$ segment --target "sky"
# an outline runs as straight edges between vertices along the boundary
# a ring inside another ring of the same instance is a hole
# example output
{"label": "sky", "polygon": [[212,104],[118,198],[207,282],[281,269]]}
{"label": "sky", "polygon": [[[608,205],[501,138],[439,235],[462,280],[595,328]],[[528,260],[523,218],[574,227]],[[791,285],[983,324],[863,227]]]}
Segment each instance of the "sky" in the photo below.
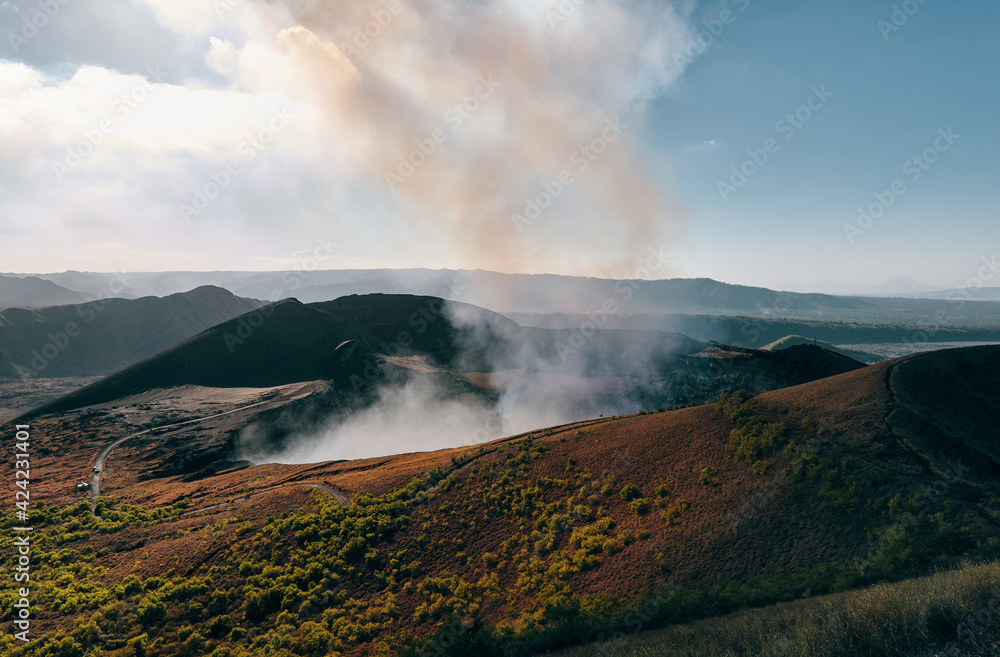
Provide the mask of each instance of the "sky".
{"label": "sky", "polygon": [[346,0],[342,2],[263,0],[6,0],[0,8],[0,272],[292,269],[322,247],[329,268],[430,267],[632,278],[653,251],[670,253],[668,275],[799,290],[850,291],[905,275],[937,289],[965,285],[1000,246],[1000,134],[996,113],[1000,96],[1000,5],[988,0],[808,1],[456,0]]}

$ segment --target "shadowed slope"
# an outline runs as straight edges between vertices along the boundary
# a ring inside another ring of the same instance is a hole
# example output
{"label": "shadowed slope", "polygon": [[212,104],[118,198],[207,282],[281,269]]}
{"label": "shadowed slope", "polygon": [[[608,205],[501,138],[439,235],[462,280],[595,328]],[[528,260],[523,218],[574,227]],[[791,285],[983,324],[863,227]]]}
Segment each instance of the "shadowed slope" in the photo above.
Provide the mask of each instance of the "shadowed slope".
{"label": "shadowed slope", "polygon": [[40,376],[45,377],[90,376],[108,374],[190,337],[210,327],[257,308],[260,302],[234,296],[228,291],[214,287],[202,287],[163,298],[147,297],[136,299],[104,299],[83,304],[48,307],[36,311],[13,308],[0,312],[0,377]]}
{"label": "shadowed slope", "polygon": [[354,330],[335,321],[328,315],[307,307],[294,300],[286,300],[223,323],[141,361],[36,411],[40,413],[58,412],[100,403],[154,389],[193,385],[209,387],[270,387],[294,382],[336,378],[341,371],[342,358],[351,353],[349,341],[358,338]]}
{"label": "shadowed slope", "polygon": [[34,276],[21,277],[11,276],[0,276],[0,309],[13,307],[24,308],[37,308],[62,304],[69,304],[84,301],[87,296],[47,280]]}

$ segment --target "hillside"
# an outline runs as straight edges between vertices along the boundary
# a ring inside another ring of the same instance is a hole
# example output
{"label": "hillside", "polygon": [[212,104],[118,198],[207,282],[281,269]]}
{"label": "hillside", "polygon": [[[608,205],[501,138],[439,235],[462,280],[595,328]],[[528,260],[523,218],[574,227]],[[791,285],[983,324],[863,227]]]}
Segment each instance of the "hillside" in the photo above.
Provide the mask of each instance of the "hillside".
{"label": "hillside", "polygon": [[[66,410],[101,403],[155,389],[166,389],[188,385],[222,388],[235,387],[265,387],[319,379],[335,378],[341,373],[341,359],[352,352],[350,341],[357,339],[354,331],[325,314],[312,310],[293,300],[270,305],[216,325],[150,356],[39,410],[44,413]],[[250,319],[258,326],[250,327]]]}
{"label": "hillside", "polygon": [[802,345],[816,345],[828,351],[839,354],[857,361],[867,363],[872,363],[879,362],[885,359],[877,355],[861,351],[839,348],[829,343],[796,335],[788,335],[764,346],[763,349],[774,351],[785,349],[795,346]]}
{"label": "hillside", "polygon": [[28,308],[38,308],[57,305],[76,303],[86,300],[86,296],[74,290],[58,285],[52,281],[35,276],[18,277],[0,275],[0,310],[11,307]]}
{"label": "hillside", "polygon": [[93,376],[109,374],[219,323],[257,308],[260,302],[236,297],[222,288],[203,287],[161,298],[151,297],[136,299],[104,299],[83,304],[55,306],[34,310],[11,308],[0,312],[0,378]]}
{"label": "hillside", "polygon": [[[1000,623],[979,623],[975,615],[989,607],[1000,587],[1000,562],[964,566],[955,570],[893,583],[883,583],[853,591],[822,595],[647,632],[641,632],[597,644],[591,644],[552,653],[560,657],[638,657],[732,657],[750,655],[757,657],[867,657],[939,657],[943,655],[960,655],[964,657],[992,657],[1000,652]],[[944,618],[963,619],[958,634]]]}
{"label": "hillside", "polygon": [[643,382],[627,394],[634,399],[644,408],[655,408],[661,405],[659,400],[665,397],[676,399],[679,405],[716,399],[723,393],[731,394],[741,390],[755,394],[796,385],[852,371],[864,367],[862,363],[842,354],[811,344],[802,344],[779,350],[755,349],[716,344],[692,354],[680,356],[674,366],[660,378]]}
{"label": "hillside", "polygon": [[[292,653],[417,654],[416,646],[443,654],[514,655],[765,604],[925,574],[970,559],[996,558],[1000,550],[1000,455],[990,427],[1000,420],[1000,405],[991,395],[1000,383],[1000,347],[980,347],[912,356],[761,395],[725,397],[718,403],[666,412],[600,419],[523,434],[478,446],[429,453],[296,466],[260,465],[195,481],[134,479],[131,458],[153,468],[164,440],[183,452],[183,431],[150,438],[112,458],[107,468],[123,472],[93,521],[73,508],[71,496],[32,520],[44,535],[59,536],[79,555],[43,576],[49,582],[75,562],[108,569],[59,591],[42,584],[40,619],[57,617],[56,601],[79,596],[85,583],[99,629],[116,617],[121,628],[101,644],[114,651],[140,635],[162,655],[186,643],[208,653],[224,643],[238,656],[266,645],[286,645]],[[66,415],[34,420],[57,443],[96,426],[106,431],[117,410],[109,416],[85,419],[62,439]],[[302,483],[321,484],[351,496],[349,508]],[[961,618],[940,618],[940,642],[954,635]]]}

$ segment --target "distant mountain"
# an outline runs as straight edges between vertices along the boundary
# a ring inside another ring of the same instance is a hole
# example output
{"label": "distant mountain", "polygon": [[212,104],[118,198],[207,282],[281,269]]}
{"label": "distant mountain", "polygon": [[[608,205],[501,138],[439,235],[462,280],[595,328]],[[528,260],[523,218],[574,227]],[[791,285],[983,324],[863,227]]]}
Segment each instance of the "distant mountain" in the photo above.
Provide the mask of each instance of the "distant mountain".
{"label": "distant mountain", "polygon": [[768,310],[779,314],[783,308],[790,307],[803,311],[816,310],[838,310],[866,308],[871,305],[863,300],[822,294],[780,292],[764,288],[721,283],[710,279],[673,279],[662,281],[654,281],[642,284],[637,294],[638,299],[644,301],[647,309],[657,308],[663,310],[676,308],[728,310],[741,311]]}
{"label": "distant mountain", "polygon": [[873,286],[862,285],[840,281],[826,281],[792,285],[789,289],[798,292],[808,292],[828,294],[838,296],[862,297],[867,296],[883,296],[917,294],[937,289],[916,281],[906,276],[900,276],[889,281]]}
{"label": "distant mountain", "polygon": [[201,287],[191,291],[162,298],[148,297],[137,299],[104,299],[83,304],[54,306],[36,310],[12,308],[0,312],[0,378],[91,376],[108,374],[235,316],[243,314],[258,307],[260,302],[240,298],[221,288]]}
{"label": "distant mountain", "polygon": [[774,351],[786,349],[800,345],[814,345],[822,348],[828,351],[839,354],[860,362],[869,363],[881,362],[884,358],[880,356],[862,351],[850,350],[839,348],[829,343],[796,335],[788,335],[763,347],[763,349]]}
{"label": "distant mountain", "polygon": [[856,294],[856,296],[864,296],[868,295],[875,296],[913,295],[930,292],[936,289],[932,286],[923,284],[905,276],[901,276],[878,285],[861,289]]}
{"label": "distant mountain", "polygon": [[239,296],[277,301],[283,298],[294,297],[306,303],[324,301],[346,295],[380,293],[426,295],[461,301],[500,312],[583,312],[599,310],[611,302],[623,313],[697,312],[730,313],[764,310],[775,312],[789,308],[799,311],[836,311],[869,309],[872,305],[863,299],[775,291],[764,288],[729,284],[708,279],[622,280],[542,274],[508,274],[478,270],[376,269],[257,272],[166,272],[117,274],[84,272],[70,272],[43,275],[47,279],[91,297],[101,296],[109,287],[118,290],[116,296],[164,295],[206,284],[224,287]]}
{"label": "distant mountain", "polygon": [[232,283],[244,277],[246,273],[226,272],[155,272],[145,273],[83,272],[71,270],[65,272],[40,275],[46,279],[70,289],[76,290],[92,299],[113,296],[123,298],[138,298],[146,296],[166,296],[207,285],[222,287],[234,292]]}
{"label": "distant mountain", "polygon": [[905,298],[913,298],[937,300],[947,300],[957,303],[961,301],[1000,301],[1000,287],[988,287],[974,288],[955,288],[944,290],[935,290],[923,292],[899,294],[898,296]]}
{"label": "distant mountain", "polygon": [[0,275],[0,309],[11,307],[35,308],[81,302],[87,299],[85,295],[36,276],[18,277]]}
{"label": "distant mountain", "polygon": [[[955,291],[917,293],[910,295],[852,297],[776,291],[758,287],[734,285],[707,279],[624,280],[548,275],[515,275],[477,270],[382,269],[257,272],[164,272],[119,274],[79,272],[46,275],[59,284],[93,298],[107,296],[109,290],[122,297],[168,294],[203,283],[223,287],[238,296],[274,301],[293,297],[304,303],[319,303],[345,296],[380,293],[438,297],[500,312],[523,325],[571,329],[592,322],[601,327],[652,329],[681,333],[697,340],[761,347],[787,334],[814,336],[833,344],[891,342],[926,334],[934,341],[994,341],[1000,333],[996,319],[1000,314],[1000,290],[969,290],[968,299],[958,304]],[[572,322],[554,324],[542,315],[563,315]]]}
{"label": "distant mountain", "polygon": [[819,282],[801,283],[792,283],[786,288],[790,291],[804,293],[815,293],[828,294],[838,296],[849,296],[857,294],[864,289],[864,286],[856,284],[839,281],[817,281]]}
{"label": "distant mountain", "polygon": [[[904,343],[922,339],[937,342],[1000,342],[1000,326],[997,322],[1000,307],[983,308],[972,326],[945,327],[929,332],[922,327],[934,326],[934,312],[943,305],[936,301],[892,299],[895,304],[912,308],[887,308],[884,315],[895,318],[895,323],[883,322],[852,323],[843,321],[797,320],[755,316],[738,316],[679,314],[641,314],[612,316],[606,320],[605,327],[640,330],[656,330],[681,333],[700,341],[759,348],[763,348],[788,334],[814,337],[823,343],[842,345],[884,343]],[[508,313],[509,317],[522,325],[552,328],[580,326],[589,319],[586,314]],[[960,309],[950,301],[947,307],[957,314]],[[973,304],[966,304],[967,309],[975,308]],[[872,298],[872,302],[888,302]]]}

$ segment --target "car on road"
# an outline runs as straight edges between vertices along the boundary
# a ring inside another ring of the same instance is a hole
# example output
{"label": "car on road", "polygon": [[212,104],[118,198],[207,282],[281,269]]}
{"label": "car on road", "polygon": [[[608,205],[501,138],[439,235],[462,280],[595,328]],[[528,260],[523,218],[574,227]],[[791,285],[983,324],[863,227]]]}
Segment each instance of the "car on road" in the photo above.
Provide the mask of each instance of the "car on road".
{"label": "car on road", "polygon": [[94,466],[92,469],[93,473],[100,473],[100,469],[98,466]]}

